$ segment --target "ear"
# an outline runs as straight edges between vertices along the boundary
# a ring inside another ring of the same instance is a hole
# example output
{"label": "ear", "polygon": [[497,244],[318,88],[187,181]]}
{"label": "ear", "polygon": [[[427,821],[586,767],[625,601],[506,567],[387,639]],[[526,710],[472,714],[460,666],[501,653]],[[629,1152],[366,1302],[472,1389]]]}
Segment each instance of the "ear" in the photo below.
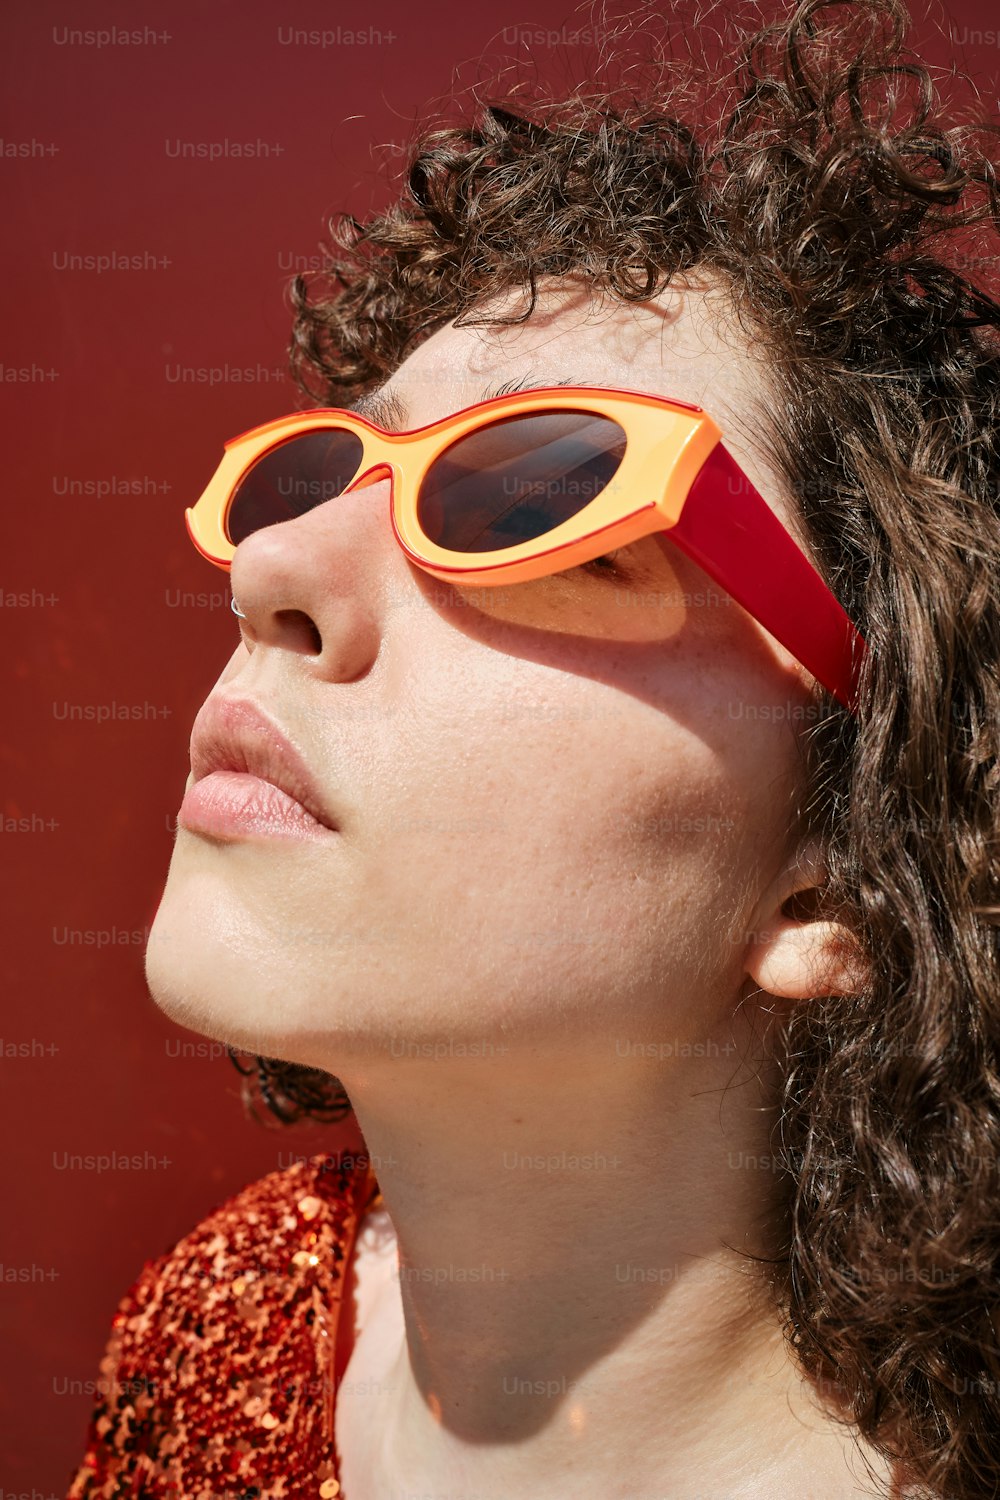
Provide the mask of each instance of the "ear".
{"label": "ear", "polygon": [[[828,876],[819,842],[813,839],[790,865],[786,866],[761,898],[750,930],[744,965],[746,971],[761,988],[776,996],[792,999],[808,999],[823,995],[857,993],[867,981],[870,967],[858,941],[844,925],[811,913],[812,902],[801,900],[802,893],[821,892]],[[785,913],[784,906],[789,902],[800,914]]]}

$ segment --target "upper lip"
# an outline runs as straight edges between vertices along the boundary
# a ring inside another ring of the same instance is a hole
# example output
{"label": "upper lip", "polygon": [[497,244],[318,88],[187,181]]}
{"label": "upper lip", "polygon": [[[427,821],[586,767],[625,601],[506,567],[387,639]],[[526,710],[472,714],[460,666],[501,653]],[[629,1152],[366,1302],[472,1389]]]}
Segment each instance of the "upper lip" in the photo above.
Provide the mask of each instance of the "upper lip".
{"label": "upper lip", "polygon": [[333,831],[337,829],[304,759],[281,728],[250,700],[215,694],[207,699],[195,718],[190,743],[190,763],[194,783],[214,771],[229,770],[253,774],[273,784],[290,795],[322,824]]}

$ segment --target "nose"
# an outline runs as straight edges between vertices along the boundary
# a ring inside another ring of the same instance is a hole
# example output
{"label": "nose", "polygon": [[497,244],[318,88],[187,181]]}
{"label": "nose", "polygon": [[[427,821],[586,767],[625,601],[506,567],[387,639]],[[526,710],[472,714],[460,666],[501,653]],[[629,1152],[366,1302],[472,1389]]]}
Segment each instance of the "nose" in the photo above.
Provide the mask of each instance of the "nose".
{"label": "nose", "polygon": [[259,529],[239,544],[232,558],[230,576],[232,591],[246,617],[242,624],[244,644],[251,653],[261,649],[289,652],[308,658],[317,676],[349,682],[364,675],[376,661],[382,637],[383,605],[390,591],[415,587],[405,556],[394,539],[390,516],[392,471],[382,463],[367,470],[338,495],[292,519]]}

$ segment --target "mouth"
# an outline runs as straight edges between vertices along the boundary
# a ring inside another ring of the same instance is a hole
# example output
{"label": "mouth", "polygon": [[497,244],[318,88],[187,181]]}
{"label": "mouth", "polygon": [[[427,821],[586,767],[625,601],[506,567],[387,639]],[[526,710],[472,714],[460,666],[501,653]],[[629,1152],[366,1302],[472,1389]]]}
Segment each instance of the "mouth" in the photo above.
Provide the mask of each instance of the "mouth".
{"label": "mouth", "polygon": [[196,780],[185,795],[177,816],[178,826],[219,839],[250,837],[297,839],[330,838],[337,831],[322,823],[300,802],[272,782],[253,774],[220,768]]}
{"label": "mouth", "polygon": [[177,821],[179,826],[223,839],[254,835],[291,838],[326,838],[340,832],[304,757],[280,727],[253,702],[217,694],[209,698],[195,719],[190,746],[191,774]]}

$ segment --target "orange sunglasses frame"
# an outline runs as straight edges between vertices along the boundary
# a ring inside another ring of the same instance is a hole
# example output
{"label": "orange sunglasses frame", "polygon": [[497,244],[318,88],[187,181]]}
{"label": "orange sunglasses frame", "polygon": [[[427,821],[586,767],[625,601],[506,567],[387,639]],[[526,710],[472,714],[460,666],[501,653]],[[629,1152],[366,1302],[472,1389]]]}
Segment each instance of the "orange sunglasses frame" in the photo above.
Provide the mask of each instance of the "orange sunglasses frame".
{"label": "orange sunglasses frame", "polygon": [[[663,531],[782,645],[850,712],[856,712],[858,684],[866,643],[815,568],[721,442],[721,430],[700,407],[652,394],[607,387],[561,386],[516,393],[477,403],[421,428],[391,433],[348,409],[314,408],[275,419],[227,441],[221,463],[196,504],[184,512],[193,545],[213,564],[228,570],[235,547],[225,531],[227,512],[240,482],[258,460],[293,437],[329,428],[352,430],[364,444],[360,469],[343,494],[391,477],[390,519],[397,541],[411,562],[435,577],[471,584],[506,584],[533,580],[592,561],[611,546],[624,547],[646,535]],[[612,480],[576,514],[540,537],[498,550],[462,554],[437,546],[419,529],[417,505],[420,484],[433,461],[459,439],[499,419],[555,410],[587,411],[616,421],[626,434],[625,454]]]}

